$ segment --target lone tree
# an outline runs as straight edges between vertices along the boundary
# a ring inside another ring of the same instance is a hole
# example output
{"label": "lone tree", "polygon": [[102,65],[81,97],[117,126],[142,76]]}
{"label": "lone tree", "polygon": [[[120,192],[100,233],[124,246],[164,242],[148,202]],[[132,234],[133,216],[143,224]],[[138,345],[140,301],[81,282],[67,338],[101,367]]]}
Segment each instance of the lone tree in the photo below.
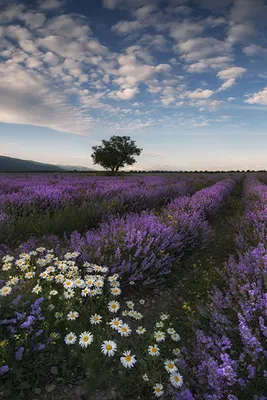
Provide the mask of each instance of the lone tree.
{"label": "lone tree", "polygon": [[94,164],[98,164],[106,169],[110,169],[114,173],[118,172],[119,168],[121,168],[127,165],[133,165],[136,161],[134,156],[140,156],[142,149],[136,146],[135,141],[131,140],[129,136],[113,136],[108,140],[102,140],[102,145],[98,146],[92,146],[93,152],[91,156],[93,158]]}

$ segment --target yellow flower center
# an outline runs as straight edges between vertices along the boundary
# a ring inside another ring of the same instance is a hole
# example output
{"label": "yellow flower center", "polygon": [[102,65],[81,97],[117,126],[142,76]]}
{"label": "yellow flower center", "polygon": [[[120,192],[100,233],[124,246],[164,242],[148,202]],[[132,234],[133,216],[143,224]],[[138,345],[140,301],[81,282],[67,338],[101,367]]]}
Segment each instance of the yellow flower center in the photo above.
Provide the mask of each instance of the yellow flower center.
{"label": "yellow flower center", "polygon": [[73,340],[73,336],[69,336],[69,340],[72,341]]}
{"label": "yellow flower center", "polygon": [[100,319],[98,317],[94,317],[94,321],[98,321]]}
{"label": "yellow flower center", "polygon": [[123,327],[125,328],[122,328],[122,332],[127,332],[127,328]]}
{"label": "yellow flower center", "polygon": [[114,321],[114,325],[117,326],[119,325],[119,322],[118,321]]}
{"label": "yellow flower center", "polygon": [[4,293],[8,293],[9,290],[6,288],[5,290],[4,288]]}
{"label": "yellow flower center", "polygon": [[112,347],[109,343],[107,346],[106,344],[106,350],[110,351],[111,349],[112,351]]}
{"label": "yellow flower center", "polygon": [[87,336],[85,336],[83,340],[85,341],[83,342],[88,342],[89,341],[89,337]]}
{"label": "yellow flower center", "polygon": [[179,382],[180,380],[179,376],[175,375],[173,379],[174,379],[175,382]]}
{"label": "yellow flower center", "polygon": [[161,388],[157,387],[156,390],[156,391],[158,394],[161,390]]}
{"label": "yellow flower center", "polygon": [[116,305],[114,304],[112,304],[112,308],[115,309],[116,307]]}
{"label": "yellow flower center", "polygon": [[126,361],[129,362],[131,361],[132,357],[129,355],[128,354],[125,358]]}
{"label": "yellow flower center", "polygon": [[168,368],[173,369],[174,365],[171,363],[169,363],[168,366]]}
{"label": "yellow flower center", "polygon": [[153,354],[154,353],[158,351],[157,350],[154,346],[152,349]]}

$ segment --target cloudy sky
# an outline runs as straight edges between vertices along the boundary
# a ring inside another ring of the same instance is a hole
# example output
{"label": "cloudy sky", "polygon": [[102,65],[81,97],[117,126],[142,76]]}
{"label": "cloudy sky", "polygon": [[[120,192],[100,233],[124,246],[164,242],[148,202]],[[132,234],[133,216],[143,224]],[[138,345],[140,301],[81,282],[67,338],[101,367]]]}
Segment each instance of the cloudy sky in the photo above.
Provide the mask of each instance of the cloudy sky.
{"label": "cloudy sky", "polygon": [[267,3],[263,0],[55,0],[24,1],[0,0],[0,154],[44,162],[78,165],[94,167],[90,158],[91,147],[114,134],[131,136],[144,150],[134,167],[140,169],[267,169]]}

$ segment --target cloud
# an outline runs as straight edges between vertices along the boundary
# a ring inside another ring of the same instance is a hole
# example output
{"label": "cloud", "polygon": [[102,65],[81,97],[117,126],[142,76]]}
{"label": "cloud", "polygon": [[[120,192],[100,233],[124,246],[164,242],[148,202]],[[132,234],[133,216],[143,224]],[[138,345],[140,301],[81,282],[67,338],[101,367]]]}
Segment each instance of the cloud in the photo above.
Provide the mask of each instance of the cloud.
{"label": "cloud", "polygon": [[230,48],[228,44],[223,41],[221,41],[212,37],[198,37],[200,38],[195,38],[179,43],[178,48],[179,52],[182,54],[182,58],[189,62],[196,61],[211,57],[213,55],[219,54],[222,55],[226,54],[230,52]]}
{"label": "cloud", "polygon": [[226,68],[229,64],[229,62],[233,59],[229,56],[217,56],[219,57],[214,57],[203,59],[197,62],[185,67],[186,71],[190,73],[201,73],[207,71],[211,69],[217,70],[222,68]]}
{"label": "cloud", "polygon": [[267,105],[267,88],[266,86],[263,90],[253,94],[253,95],[246,100],[245,99],[245,103],[252,104],[254,104]]}
{"label": "cloud", "polygon": [[191,21],[185,21],[178,23],[173,23],[171,26],[170,32],[170,36],[179,41],[184,40],[198,36],[203,32],[204,28],[200,23],[198,23]]}
{"label": "cloud", "polygon": [[256,30],[252,23],[251,22],[247,22],[243,24],[236,24],[230,27],[228,33],[228,42],[232,44],[234,44],[238,42],[242,43],[247,41],[247,39],[255,35],[256,35]]}
{"label": "cloud", "polygon": [[143,29],[143,28],[140,22],[136,20],[137,21],[120,21],[112,27],[112,31],[118,34],[123,35],[131,33],[135,31],[139,31],[139,30]]}
{"label": "cloud", "polygon": [[206,89],[207,90],[200,89],[200,88],[188,94],[188,97],[191,99],[207,99],[211,97],[214,93],[214,91]]}
{"label": "cloud", "polygon": [[239,67],[233,67],[226,69],[219,72],[218,72],[217,76],[222,79],[226,80],[230,79],[234,79],[238,78],[242,76],[246,70],[245,68]]}
{"label": "cloud", "polygon": [[221,86],[218,90],[219,91],[225,90],[230,88],[231,87],[235,84],[235,79],[233,78],[229,79],[227,79]]}
{"label": "cloud", "polygon": [[[119,91],[113,92],[113,96],[111,97],[115,98],[123,100],[130,100],[134,98],[139,91],[138,92],[138,88],[129,88]],[[112,96],[108,96],[110,97]]]}
{"label": "cloud", "polygon": [[47,11],[51,11],[50,10],[54,11],[54,10],[59,8],[67,2],[64,0],[39,0],[38,5],[39,3],[39,9]]}
{"label": "cloud", "polygon": [[46,23],[44,33],[47,35],[58,35],[63,36],[69,38],[76,38],[80,40],[87,37],[87,35],[91,34],[91,30],[85,17],[75,14],[76,15],[71,14],[67,15],[63,14],[53,18]]}
{"label": "cloud", "polygon": [[260,56],[266,56],[267,54],[267,49],[264,48],[258,45],[254,44],[251,44],[244,47],[243,46],[243,51],[246,55],[251,57],[259,55]]}

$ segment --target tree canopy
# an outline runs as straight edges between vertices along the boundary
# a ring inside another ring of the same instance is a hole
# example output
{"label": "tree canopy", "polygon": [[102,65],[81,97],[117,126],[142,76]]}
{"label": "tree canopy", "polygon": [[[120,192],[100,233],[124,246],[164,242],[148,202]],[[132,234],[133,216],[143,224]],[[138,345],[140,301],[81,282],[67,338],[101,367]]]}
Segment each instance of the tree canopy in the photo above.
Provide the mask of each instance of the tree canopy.
{"label": "tree canopy", "polygon": [[106,169],[110,169],[113,173],[118,172],[119,169],[128,165],[133,165],[136,161],[134,156],[140,156],[142,149],[137,147],[134,141],[128,136],[117,136],[113,135],[109,140],[102,140],[102,145],[92,147],[93,153],[91,154],[94,164],[98,164]]}

